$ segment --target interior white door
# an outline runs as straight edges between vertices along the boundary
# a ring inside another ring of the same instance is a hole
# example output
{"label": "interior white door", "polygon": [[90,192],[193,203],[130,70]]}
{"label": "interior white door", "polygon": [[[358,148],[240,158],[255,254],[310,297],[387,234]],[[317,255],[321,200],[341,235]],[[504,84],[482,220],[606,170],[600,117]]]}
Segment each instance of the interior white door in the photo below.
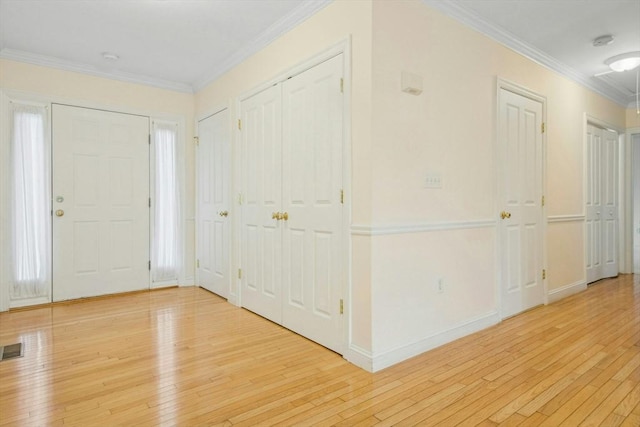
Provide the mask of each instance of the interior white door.
{"label": "interior white door", "polygon": [[277,84],[241,102],[241,116],[242,124],[241,141],[242,207],[241,230],[241,305],[246,308],[277,323],[282,323],[282,221],[277,219],[282,203],[282,138],[281,85]]}
{"label": "interior white door", "polygon": [[228,110],[225,109],[198,122],[197,171],[198,198],[197,203],[198,226],[197,241],[197,278],[199,285],[227,299],[230,283],[230,210],[229,197],[230,175],[230,141],[229,118]]}
{"label": "interior white door", "polygon": [[633,218],[632,222],[633,236],[633,270],[635,274],[640,274],[640,133],[632,135],[631,139],[632,147],[632,178]]}
{"label": "interior white door", "polygon": [[283,184],[282,211],[286,213],[286,218],[282,221],[283,241],[283,325],[337,352],[342,352],[342,322],[340,314],[340,307],[342,276],[342,199],[343,99],[340,87],[343,67],[341,54],[283,82]]}
{"label": "interior white door", "polygon": [[342,258],[343,254],[342,203],[343,100],[341,90],[343,56],[339,55],[253,96],[241,103],[242,145],[241,150],[242,190],[241,249],[241,305],[337,352],[343,352],[343,323],[341,318]]}
{"label": "interior white door", "polygon": [[145,117],[55,104],[52,109],[53,215],[53,301],[145,289],[149,286],[149,119]]}
{"label": "interior white door", "polygon": [[601,241],[602,231],[602,201],[601,197],[602,193],[602,181],[601,176],[602,168],[601,164],[602,158],[602,134],[600,129],[590,125],[587,126],[586,151],[587,162],[586,181],[586,258],[587,282],[590,283],[603,277],[602,245]]}
{"label": "interior white door", "polygon": [[604,278],[617,276],[618,272],[618,201],[618,136],[616,132],[600,128],[589,124],[587,128],[586,143],[587,160],[586,219],[586,256],[587,282],[590,283]]}
{"label": "interior white door", "polygon": [[613,277],[617,276],[619,271],[618,264],[618,136],[616,132],[610,130],[602,129],[602,177],[603,181],[602,190],[602,208],[603,224],[602,231],[602,248],[603,258],[602,273],[603,277]]}
{"label": "interior white door", "polygon": [[543,143],[542,133],[543,103],[501,88],[499,96],[498,145],[500,175],[499,177],[502,209],[500,223],[502,314],[505,318],[544,303],[544,285],[542,277],[543,231],[542,225]]}

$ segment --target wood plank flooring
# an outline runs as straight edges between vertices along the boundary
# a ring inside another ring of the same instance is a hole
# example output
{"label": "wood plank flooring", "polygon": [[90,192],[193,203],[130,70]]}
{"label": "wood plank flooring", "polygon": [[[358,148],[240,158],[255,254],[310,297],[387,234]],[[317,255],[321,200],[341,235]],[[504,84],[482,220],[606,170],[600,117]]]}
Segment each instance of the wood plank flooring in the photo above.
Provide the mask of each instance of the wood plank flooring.
{"label": "wood plank flooring", "polygon": [[346,362],[342,357],[199,288],[178,288],[64,304],[30,310],[0,313],[0,345],[21,341],[26,347],[22,358],[0,362],[0,426],[101,425],[154,426],[158,425],[285,426],[429,426],[433,425],[532,426],[640,426],[640,276],[626,275],[592,285],[588,290],[545,307],[541,307],[372,375]]}

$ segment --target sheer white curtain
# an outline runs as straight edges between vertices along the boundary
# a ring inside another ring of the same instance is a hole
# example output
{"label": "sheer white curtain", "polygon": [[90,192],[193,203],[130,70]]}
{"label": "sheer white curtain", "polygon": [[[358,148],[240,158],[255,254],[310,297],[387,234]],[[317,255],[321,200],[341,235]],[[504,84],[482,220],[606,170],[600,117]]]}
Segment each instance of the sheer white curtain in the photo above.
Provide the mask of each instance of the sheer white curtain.
{"label": "sheer white curtain", "polygon": [[152,244],[152,280],[156,282],[171,281],[177,283],[180,267],[180,203],[177,149],[177,125],[173,123],[159,123],[155,122],[153,132],[154,136],[155,160],[154,234]]}
{"label": "sheer white curtain", "polygon": [[50,204],[50,173],[46,131],[47,114],[45,107],[11,103],[11,157],[12,193],[11,197],[12,247],[12,277],[13,281],[10,294],[11,300],[48,296],[50,291],[51,229]]}

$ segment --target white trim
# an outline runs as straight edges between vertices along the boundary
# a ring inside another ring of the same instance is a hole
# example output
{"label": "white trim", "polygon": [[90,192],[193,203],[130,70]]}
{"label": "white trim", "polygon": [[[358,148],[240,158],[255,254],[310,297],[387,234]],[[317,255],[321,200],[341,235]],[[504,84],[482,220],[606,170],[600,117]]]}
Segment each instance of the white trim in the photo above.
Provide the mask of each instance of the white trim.
{"label": "white trim", "polygon": [[629,96],[605,82],[579,72],[529,44],[519,39],[511,33],[497,26],[486,21],[457,3],[439,0],[421,0],[427,5],[435,9],[490,38],[532,61],[541,65],[605,97],[626,108],[634,100]]}
{"label": "white trim", "polygon": [[583,279],[577,282],[566,285],[548,292],[548,303],[550,304],[565,298],[576,293],[586,290],[587,288],[586,280]]}
{"label": "white trim", "polygon": [[497,223],[496,220],[488,219],[483,220],[454,221],[444,222],[428,222],[388,225],[365,225],[355,224],[351,226],[351,235],[366,236],[388,235],[414,233],[468,229],[488,228],[495,227]]}
{"label": "white trim", "polygon": [[10,305],[9,288],[11,278],[9,273],[10,269],[10,232],[9,209],[11,196],[10,185],[11,178],[9,172],[11,167],[10,156],[9,111],[9,107],[10,99],[1,88],[0,90],[0,312],[8,310]]}
{"label": "white trim", "polygon": [[345,352],[343,356],[347,361],[369,372],[373,372],[373,358],[371,352],[368,351],[354,344],[350,344],[348,348]]}
{"label": "white trim", "polygon": [[197,92],[245,60],[263,49],[269,44],[289,31],[325,7],[333,1],[331,0],[307,0],[297,7],[290,13],[267,28],[260,36],[244,47],[238,50],[213,70],[197,80],[193,84],[193,91]]}
{"label": "white trim", "polygon": [[578,215],[559,215],[549,216],[547,217],[547,221],[550,225],[552,223],[571,222],[578,222],[585,221],[586,217],[583,213]]}
{"label": "white trim", "polygon": [[5,48],[0,51],[0,58],[25,63],[52,68],[120,81],[156,87],[162,89],[185,93],[193,93],[193,89],[191,85],[137,74],[120,71],[104,71],[88,64],[78,63],[48,56],[36,54],[19,50]]}
{"label": "white trim", "polygon": [[44,304],[48,304],[52,302],[52,297],[49,295],[45,296],[29,298],[10,300],[10,308],[19,308],[24,307]]}
{"label": "white trim", "polygon": [[[375,372],[403,361],[463,337],[482,330],[499,323],[501,319],[499,313],[494,310],[463,322],[445,331],[436,333],[413,343],[377,354],[373,354],[370,362],[371,368],[371,372]],[[361,354],[361,359],[357,361],[361,367],[366,368],[361,365],[363,361],[362,359],[365,355]]]}

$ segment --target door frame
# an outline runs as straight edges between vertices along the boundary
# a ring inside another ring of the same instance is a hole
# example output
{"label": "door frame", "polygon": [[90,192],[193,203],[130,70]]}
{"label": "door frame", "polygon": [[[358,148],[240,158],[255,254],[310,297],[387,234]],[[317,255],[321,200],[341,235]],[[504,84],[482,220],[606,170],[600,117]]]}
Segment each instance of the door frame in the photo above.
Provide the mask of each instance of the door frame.
{"label": "door frame", "polygon": [[634,225],[633,221],[634,217],[633,182],[634,174],[640,174],[640,167],[636,170],[632,161],[635,150],[640,150],[640,147],[634,146],[632,136],[640,134],[640,127],[634,127],[626,130],[623,141],[620,148],[620,197],[619,214],[621,215],[620,222],[620,246],[619,269],[621,273],[633,273],[635,268],[634,263]]}
{"label": "door frame", "polygon": [[[495,124],[494,163],[498,172],[496,176],[496,197],[494,210],[496,218],[501,209],[501,203],[504,198],[503,186],[501,180],[502,168],[499,164],[500,154],[499,136],[500,114],[500,90],[505,90],[540,103],[542,107],[542,121],[547,127],[547,98],[528,88],[498,76],[496,80]],[[498,280],[495,293],[500,319],[504,319],[504,306],[502,296],[504,281],[502,274],[502,266],[503,262],[502,255],[503,247],[501,239],[500,221],[496,219],[496,262],[495,269]],[[540,229],[538,236],[542,256],[540,268],[548,270],[547,219],[546,202],[542,207],[540,215]],[[547,134],[546,130],[542,134],[542,179],[541,188],[543,196],[547,193]],[[543,292],[543,304],[547,305],[549,301],[548,290],[548,276],[542,280]]]}
{"label": "door frame", "polygon": [[[182,235],[181,248],[180,272],[178,280],[178,285],[189,285],[192,278],[187,277],[186,253],[188,249],[186,232],[188,222],[195,220],[187,216],[186,201],[186,148],[185,144],[186,134],[185,117],[177,114],[167,113],[119,105],[110,105],[104,103],[60,96],[12,89],[0,89],[0,123],[4,132],[0,136],[0,154],[7,153],[0,161],[0,165],[8,165],[10,138],[8,124],[9,103],[13,101],[22,103],[43,105],[47,107],[48,115],[47,136],[49,140],[49,150],[52,151],[52,123],[51,118],[52,104],[58,104],[97,110],[148,117],[150,123],[154,120],[176,122],[178,126],[178,172],[180,179],[180,201],[183,214],[180,230]],[[10,242],[2,240],[0,244],[0,312],[20,305],[11,304],[8,288],[11,280],[8,273],[9,265]],[[8,171],[0,174],[0,219],[9,214],[10,194],[8,167],[3,167],[2,171]],[[24,300],[23,306],[52,302],[52,290],[47,301]],[[150,173],[150,186],[155,184],[155,177]],[[149,289],[152,289],[151,274],[149,274]],[[150,233],[152,233],[152,224],[150,219]],[[3,231],[2,236],[8,235]]]}
{"label": "door frame", "polygon": [[[353,301],[351,293],[352,287],[352,265],[351,258],[352,248],[351,229],[352,205],[351,201],[352,189],[351,172],[352,168],[351,113],[351,36],[341,41],[285,70],[246,91],[239,94],[235,99],[235,117],[230,118],[233,128],[231,153],[233,169],[231,174],[233,178],[232,192],[235,196],[235,204],[242,213],[240,201],[242,197],[241,162],[242,157],[241,146],[238,142],[243,138],[237,124],[242,115],[241,105],[243,101],[264,90],[293,76],[301,73],[325,61],[341,54],[343,55],[343,145],[342,150],[343,168],[342,173],[344,197],[344,204],[342,220],[342,257],[343,262],[341,291],[344,302],[343,325],[343,357],[349,359],[348,355],[352,352],[350,347],[352,332],[351,306]],[[240,270],[241,250],[241,220],[240,215],[236,215],[237,219],[233,224],[232,239],[237,242],[233,255],[232,272]],[[241,281],[237,274],[232,274],[232,282],[229,301],[238,306],[242,306],[241,295]]]}
{"label": "door frame", "polygon": [[[583,216],[585,218],[583,232],[585,237],[583,250],[584,254],[584,276],[583,281],[586,289],[587,281],[586,261],[587,253],[586,228],[586,207],[587,191],[588,155],[586,151],[586,143],[588,127],[590,125],[617,132],[618,138],[618,187],[617,191],[618,203],[618,216],[617,251],[618,273],[626,271],[627,259],[628,238],[626,238],[626,232],[632,230],[628,228],[629,214],[631,203],[630,197],[626,192],[630,194],[631,182],[630,159],[624,156],[630,152],[630,138],[631,132],[627,131],[584,112],[583,117]],[[633,270],[633,264],[630,269]]]}

